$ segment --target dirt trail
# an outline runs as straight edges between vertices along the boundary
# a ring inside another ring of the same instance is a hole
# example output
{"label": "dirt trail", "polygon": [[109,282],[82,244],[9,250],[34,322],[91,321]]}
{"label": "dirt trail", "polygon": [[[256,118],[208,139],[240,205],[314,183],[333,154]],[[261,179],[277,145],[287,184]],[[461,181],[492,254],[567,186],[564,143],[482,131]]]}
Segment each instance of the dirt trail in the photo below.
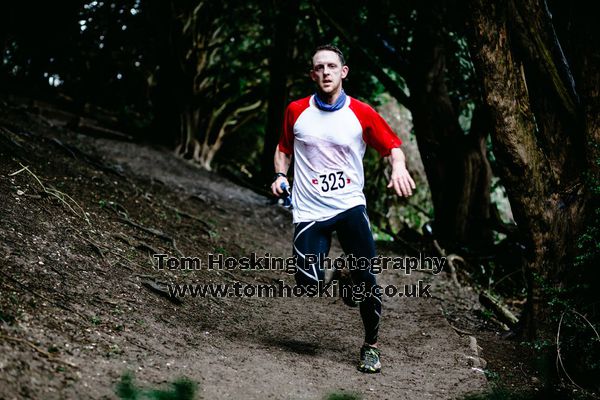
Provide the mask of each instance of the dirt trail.
{"label": "dirt trail", "polygon": [[[146,387],[156,386],[185,375],[199,385],[199,398],[262,399],[321,399],[334,392],[356,393],[365,399],[453,399],[488,388],[482,370],[472,367],[476,356],[469,336],[460,336],[445,320],[438,300],[430,298],[384,298],[384,315],[380,332],[383,368],[382,374],[365,375],[354,369],[363,333],[358,311],[332,298],[186,298],[178,305],[141,285],[145,276],[181,283],[270,283],[281,278],[292,285],[292,277],[283,272],[156,271],[150,262],[149,249],[175,254],[177,250],[206,261],[208,252],[236,256],[269,253],[287,258],[290,254],[292,227],[290,214],[256,194],[176,158],[169,153],[134,144],[80,136],[59,126],[41,123],[28,113],[2,112],[0,124],[14,143],[0,148],[0,201],[2,205],[0,232],[0,314],[0,399],[25,398],[115,398],[114,385],[125,371],[133,371],[137,382]],[[386,271],[379,276],[380,283],[398,286],[421,279],[430,281],[434,297],[447,290],[449,283],[443,275],[414,274],[407,276],[398,271]],[[21,169],[19,162],[29,166],[43,183],[67,194],[89,214],[90,225],[66,207],[68,202],[40,193],[40,187],[26,171],[13,176],[7,175]],[[111,166],[101,172],[80,154],[69,153],[66,144],[102,159],[102,166]],[[139,226],[162,231],[163,238]],[[137,223],[139,228],[124,223],[124,218]],[[164,235],[175,239],[175,247]]]}

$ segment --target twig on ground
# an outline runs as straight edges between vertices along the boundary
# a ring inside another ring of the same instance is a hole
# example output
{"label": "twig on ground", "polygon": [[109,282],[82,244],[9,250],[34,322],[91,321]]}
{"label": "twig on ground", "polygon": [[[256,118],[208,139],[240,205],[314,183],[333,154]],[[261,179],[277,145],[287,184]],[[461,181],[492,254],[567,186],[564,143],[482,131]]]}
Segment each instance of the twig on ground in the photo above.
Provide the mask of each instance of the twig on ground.
{"label": "twig on ground", "polygon": [[450,254],[446,256],[446,259],[451,272],[451,278],[453,282],[456,286],[461,287],[457,277],[457,272],[456,261],[460,261],[463,265],[465,264],[465,260],[461,257],[455,254]]}
{"label": "twig on ground", "polygon": [[458,287],[462,287],[461,286],[457,278],[456,268],[454,264],[454,260],[461,260],[464,264],[464,259],[457,255],[453,254],[447,255],[445,250],[440,246],[438,242],[434,238],[433,242],[434,246],[439,253],[442,257],[446,257],[447,262],[450,269],[451,279],[454,284]]}
{"label": "twig on ground", "polygon": [[557,349],[556,366],[558,372],[559,368],[559,364],[565,375],[569,380],[572,384],[581,390],[584,389],[577,385],[567,372],[562,360],[560,345],[560,334],[562,323],[565,313],[566,312],[562,312],[557,329],[556,342]]}
{"label": "twig on ground", "polygon": [[[566,311],[563,311],[560,318],[557,330],[556,341],[557,352],[556,363],[556,367],[558,372],[560,372],[559,367],[572,384],[580,390],[585,392],[585,390],[574,381],[567,372],[562,359],[560,343],[560,337],[562,322]],[[581,317],[592,329],[598,339],[600,340],[600,335],[596,329],[593,325],[585,316],[573,309],[567,310]]]}
{"label": "twig on ground", "polygon": [[474,335],[474,333],[460,329],[454,326],[448,321],[449,326],[457,332],[457,333],[466,335],[470,335],[470,336]]}
{"label": "twig on ground", "polygon": [[495,298],[487,292],[484,291],[479,294],[479,299],[482,304],[496,315],[500,321],[506,324],[510,327],[516,326],[518,322],[518,319],[513,313],[500,303],[500,300]]}
{"label": "twig on ground", "polygon": [[518,273],[522,272],[519,270],[515,270],[517,271],[513,271],[508,274],[507,274],[495,282],[491,287],[493,289],[500,283],[504,280],[517,273]]}
{"label": "twig on ground", "polygon": [[126,208],[120,204],[116,202],[112,201],[108,201],[109,209],[110,209],[114,212],[119,216],[121,216],[125,218],[129,218],[129,214]]}
{"label": "twig on ground", "polygon": [[[182,257],[184,256],[182,252],[177,247],[175,239],[172,239],[171,244],[172,242],[172,246],[176,252],[178,254]],[[157,254],[156,252],[153,254]]]}
{"label": "twig on ground", "polygon": [[[14,176],[24,171],[28,172],[38,183],[42,187],[43,192],[56,198],[62,202],[73,214],[84,219],[90,227],[92,226],[90,221],[86,213],[83,209],[71,196],[52,187],[46,187],[42,182],[28,167],[21,164],[22,169],[9,174],[9,176]],[[81,214],[74,209],[77,208],[80,210]],[[73,203],[74,207],[69,203]]]}
{"label": "twig on ground", "polygon": [[579,316],[590,326],[596,335],[599,340],[600,340],[600,335],[592,323],[582,314],[575,310],[571,309],[570,311]]}

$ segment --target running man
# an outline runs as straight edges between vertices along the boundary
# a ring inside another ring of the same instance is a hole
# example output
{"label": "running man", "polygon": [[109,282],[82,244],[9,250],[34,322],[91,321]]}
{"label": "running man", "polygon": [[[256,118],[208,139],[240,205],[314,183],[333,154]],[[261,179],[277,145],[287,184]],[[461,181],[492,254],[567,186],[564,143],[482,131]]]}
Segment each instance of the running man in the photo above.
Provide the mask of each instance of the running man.
{"label": "running man", "polygon": [[[289,187],[287,174],[293,155],[294,161],[294,183],[292,196],[294,231],[293,250],[297,260],[296,281],[298,285],[315,285],[326,278],[323,264],[311,260],[324,260],[330,249],[331,235],[335,231],[345,254],[370,259],[377,255],[365,207],[363,159],[367,144],[373,147],[383,156],[388,157],[392,168],[391,178],[387,188],[393,188],[399,196],[410,196],[416,185],[406,168],[404,154],[400,148],[401,142],[381,116],[370,106],[345,94],[342,88],[342,80],[347,77],[349,70],[341,51],[332,44],[317,47],[312,58],[311,78],[316,84],[317,92],[313,95],[290,103],[285,111],[283,131],[274,155],[275,177],[271,187],[273,195],[280,196],[284,193],[281,188],[282,183]],[[381,371],[380,351],[377,347],[378,330],[381,316],[381,293],[366,298],[360,302],[360,313],[365,331],[364,344],[361,348],[358,369],[363,372],[372,373]],[[352,283],[361,286],[366,293],[377,283],[369,265],[367,269],[354,269],[350,271]]]}

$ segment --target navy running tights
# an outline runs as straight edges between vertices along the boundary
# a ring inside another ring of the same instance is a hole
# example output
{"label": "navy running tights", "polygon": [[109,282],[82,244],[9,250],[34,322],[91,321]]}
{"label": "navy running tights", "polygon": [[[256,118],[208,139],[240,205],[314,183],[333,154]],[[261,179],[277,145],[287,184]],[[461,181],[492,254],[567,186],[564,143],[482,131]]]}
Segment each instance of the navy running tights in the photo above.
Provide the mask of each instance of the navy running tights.
{"label": "navy running tights", "polygon": [[[330,251],[332,232],[336,232],[345,255],[352,255],[356,258],[364,257],[369,260],[376,255],[375,247],[365,207],[361,205],[345,211],[327,220],[297,223],[295,227],[293,249],[297,260],[296,283],[303,286],[315,285],[324,280],[324,270],[323,261]],[[360,312],[365,331],[365,343],[370,344],[376,344],[381,313],[381,294],[377,292],[377,296],[365,297],[360,303]],[[376,279],[370,268],[370,264],[365,268],[355,268],[350,270],[353,285],[364,285],[364,290],[370,292],[372,287],[376,284]],[[306,259],[307,255],[318,256],[318,262],[310,262],[312,258]]]}

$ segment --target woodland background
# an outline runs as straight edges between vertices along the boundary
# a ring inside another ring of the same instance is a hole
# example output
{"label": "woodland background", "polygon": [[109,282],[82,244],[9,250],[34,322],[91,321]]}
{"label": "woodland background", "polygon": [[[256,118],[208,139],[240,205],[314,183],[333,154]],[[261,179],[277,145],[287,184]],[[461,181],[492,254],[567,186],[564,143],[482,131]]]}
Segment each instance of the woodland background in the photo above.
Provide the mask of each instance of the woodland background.
{"label": "woodland background", "polygon": [[[351,72],[344,86],[346,92],[377,107],[390,122],[395,121],[408,150],[409,167],[418,179],[418,191],[410,200],[401,200],[384,190],[387,164],[370,150],[365,158],[368,205],[378,239],[399,241],[409,253],[428,243],[435,251],[457,255],[458,278],[487,289],[499,303],[510,299],[519,304],[517,320],[505,319],[515,336],[537,350],[547,365],[554,364],[557,353],[557,330],[561,328],[561,351],[572,361],[567,369],[587,389],[597,391],[600,355],[598,292],[600,161],[600,33],[594,13],[577,2],[530,0],[348,1],[343,3],[296,0],[157,1],[143,0],[115,1],[10,2],[2,6],[0,17],[0,92],[48,100],[100,120],[116,132],[126,132],[133,140],[164,146],[205,169],[214,170],[263,194],[272,176],[272,158],[287,102],[315,91],[307,75],[312,51],[319,44],[334,43],[345,52]],[[561,372],[553,371],[548,378],[555,381]]]}

